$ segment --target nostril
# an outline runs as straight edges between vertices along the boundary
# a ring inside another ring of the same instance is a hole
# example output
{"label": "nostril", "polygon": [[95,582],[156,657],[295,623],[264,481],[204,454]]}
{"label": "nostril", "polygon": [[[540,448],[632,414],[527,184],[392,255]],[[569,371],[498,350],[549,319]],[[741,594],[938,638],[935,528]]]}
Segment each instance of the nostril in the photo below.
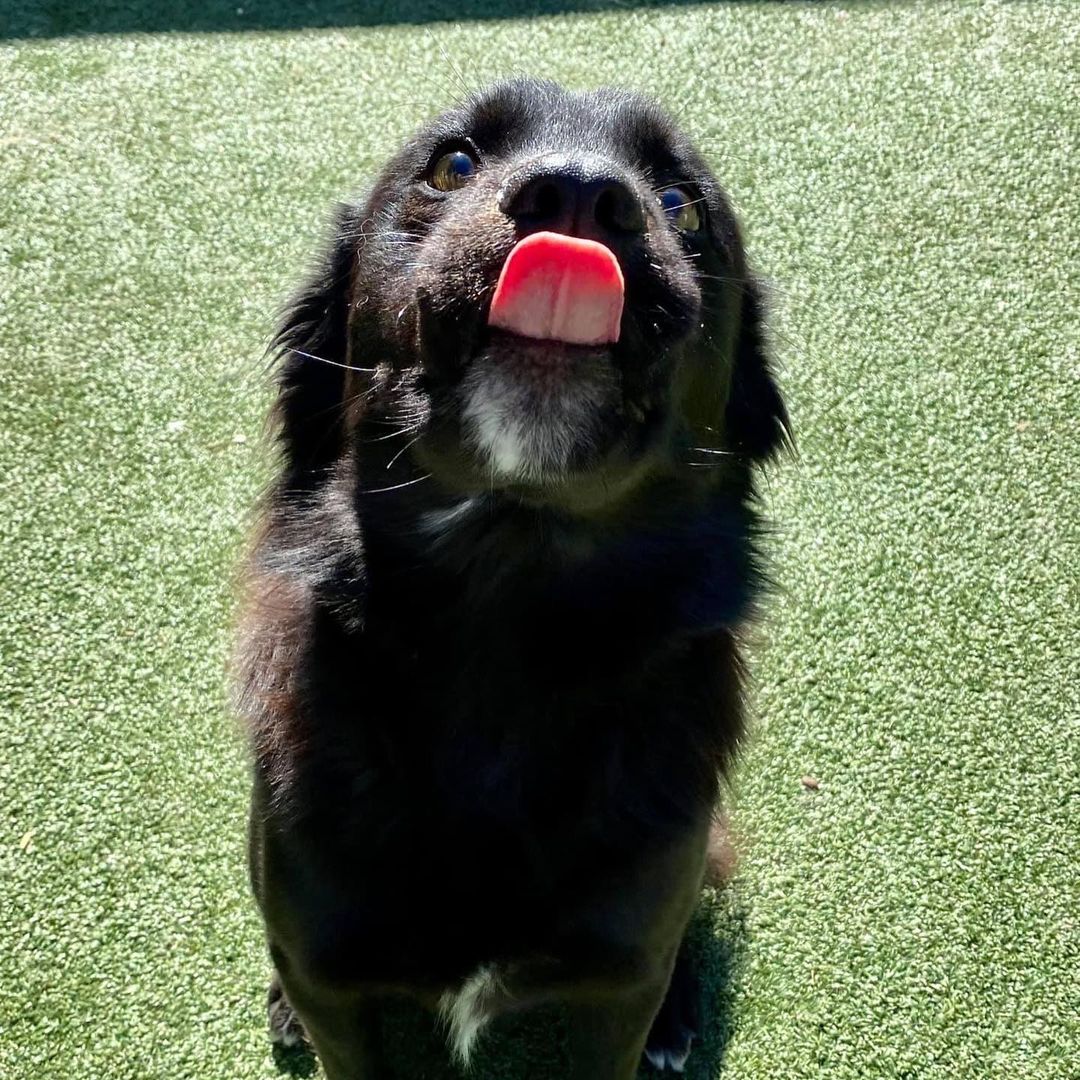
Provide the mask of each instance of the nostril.
{"label": "nostril", "polygon": [[599,192],[594,205],[594,215],[597,223],[601,228],[613,232],[638,232],[644,228],[644,217],[639,202],[630,190],[620,184],[609,184]]}
{"label": "nostril", "polygon": [[608,187],[599,194],[594,207],[594,214],[597,222],[602,228],[615,230],[619,227],[616,220],[617,216],[616,194]]}
{"label": "nostril", "polygon": [[558,217],[563,208],[563,200],[556,184],[548,182],[539,186],[534,195],[532,210],[536,217],[541,220],[550,220]]}

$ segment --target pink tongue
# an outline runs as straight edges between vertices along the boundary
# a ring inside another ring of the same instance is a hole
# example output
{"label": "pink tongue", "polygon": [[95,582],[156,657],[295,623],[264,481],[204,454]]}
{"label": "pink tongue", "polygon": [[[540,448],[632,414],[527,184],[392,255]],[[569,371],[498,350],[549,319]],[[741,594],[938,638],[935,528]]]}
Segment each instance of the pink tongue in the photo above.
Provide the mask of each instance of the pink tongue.
{"label": "pink tongue", "polygon": [[618,261],[611,250],[598,242],[551,232],[536,232],[520,241],[511,251],[501,271],[488,318],[488,325],[526,337],[582,345],[598,345],[616,342],[619,338],[624,296],[624,281]]}

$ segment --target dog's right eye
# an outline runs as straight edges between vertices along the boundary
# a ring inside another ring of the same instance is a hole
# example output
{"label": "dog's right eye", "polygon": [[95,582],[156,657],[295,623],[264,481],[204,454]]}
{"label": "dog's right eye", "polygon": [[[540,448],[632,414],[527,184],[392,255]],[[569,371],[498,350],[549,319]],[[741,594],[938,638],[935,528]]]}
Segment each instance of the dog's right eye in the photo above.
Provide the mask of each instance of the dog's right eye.
{"label": "dog's right eye", "polygon": [[430,172],[429,184],[437,190],[447,192],[461,188],[472,179],[477,169],[477,163],[474,157],[464,150],[458,149],[444,154],[436,160]]}

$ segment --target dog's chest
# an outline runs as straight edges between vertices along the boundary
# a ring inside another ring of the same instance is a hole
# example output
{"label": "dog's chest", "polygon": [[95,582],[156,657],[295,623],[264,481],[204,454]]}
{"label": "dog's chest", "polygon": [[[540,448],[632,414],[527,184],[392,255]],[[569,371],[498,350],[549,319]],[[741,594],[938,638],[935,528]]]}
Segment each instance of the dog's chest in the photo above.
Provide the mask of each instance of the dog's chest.
{"label": "dog's chest", "polygon": [[453,649],[436,658],[413,656],[384,637],[385,650],[338,687],[338,695],[318,700],[328,717],[348,717],[322,745],[334,752],[312,758],[303,788],[312,826],[294,849],[302,861],[317,852],[311,872],[326,875],[325,903],[297,893],[296,904],[331,979],[411,984],[435,979],[452,992],[443,1004],[463,1032],[473,1029],[489,1004],[489,992],[466,992],[477,971],[497,957],[539,955],[567,936],[583,903],[617,902],[617,885],[642,851],[684,831],[710,805],[715,783],[710,751],[700,738],[704,655],[680,654],[629,683],[608,681],[606,693],[580,693],[475,667],[452,676]]}

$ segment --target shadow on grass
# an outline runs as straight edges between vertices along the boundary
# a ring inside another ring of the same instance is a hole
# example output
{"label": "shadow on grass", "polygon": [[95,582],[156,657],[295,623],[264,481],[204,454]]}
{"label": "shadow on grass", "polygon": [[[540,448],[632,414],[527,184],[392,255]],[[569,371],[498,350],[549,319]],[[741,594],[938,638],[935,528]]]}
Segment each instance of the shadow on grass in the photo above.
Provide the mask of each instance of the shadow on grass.
{"label": "shadow on grass", "polygon": [[0,38],[35,38],[77,34],[174,31],[189,32],[221,32],[434,23],[449,21],[518,18],[569,12],[594,12],[641,7],[689,6],[706,0],[174,0],[170,3],[162,0],[4,0],[0,5]]}
{"label": "shadow on grass", "polygon": [[[717,892],[707,891],[688,930],[688,941],[696,961],[701,993],[702,1032],[686,1066],[686,1080],[715,1080],[720,1075],[730,1042],[736,1031],[736,1005],[748,947],[747,908],[736,884]],[[671,1076],[653,1072],[654,1076]]]}
{"label": "shadow on grass", "polygon": [[[565,1019],[557,1009],[540,1009],[521,1015],[505,1017],[486,1029],[476,1048],[469,1074],[462,1073],[449,1059],[441,1032],[427,1013],[407,1005],[394,1004],[383,1015],[383,1040],[389,1065],[388,1080],[565,1080]],[[686,1065],[685,1080],[717,1080],[735,1029],[735,1002],[747,945],[746,911],[735,887],[715,893],[708,890],[688,930],[689,942],[697,964],[701,993],[702,1033]],[[315,1075],[315,1060],[308,1050],[295,1049],[288,1051],[275,1050],[274,1059],[278,1072],[284,1076],[306,1078]],[[641,1080],[657,1080],[671,1076],[644,1065],[639,1074]]]}
{"label": "shadow on grass", "polygon": [[315,1056],[311,1049],[305,1045],[292,1047],[287,1049],[275,1044],[272,1048],[272,1054],[274,1065],[278,1073],[286,1076],[298,1078],[309,1078],[315,1076],[317,1071],[317,1065]]}

